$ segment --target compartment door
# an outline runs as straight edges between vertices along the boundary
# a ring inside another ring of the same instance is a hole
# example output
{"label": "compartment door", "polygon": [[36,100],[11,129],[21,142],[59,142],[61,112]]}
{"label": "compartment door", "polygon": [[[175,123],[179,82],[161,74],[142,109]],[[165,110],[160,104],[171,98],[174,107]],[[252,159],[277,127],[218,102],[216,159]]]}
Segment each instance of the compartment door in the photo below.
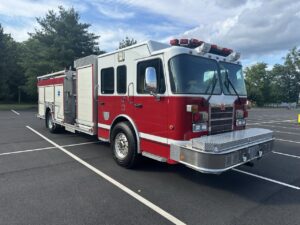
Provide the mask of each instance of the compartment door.
{"label": "compartment door", "polygon": [[42,85],[42,87],[38,87],[38,112],[39,116],[45,116],[45,89]]}
{"label": "compartment door", "polygon": [[94,88],[93,67],[92,65],[88,65],[80,68],[77,68],[77,122],[78,124],[90,127],[94,127],[95,126],[94,107],[95,100],[94,99]]}
{"label": "compartment door", "polygon": [[63,85],[56,85],[54,86],[55,92],[55,112],[54,114],[55,120],[62,122],[64,119],[64,109],[63,94]]}

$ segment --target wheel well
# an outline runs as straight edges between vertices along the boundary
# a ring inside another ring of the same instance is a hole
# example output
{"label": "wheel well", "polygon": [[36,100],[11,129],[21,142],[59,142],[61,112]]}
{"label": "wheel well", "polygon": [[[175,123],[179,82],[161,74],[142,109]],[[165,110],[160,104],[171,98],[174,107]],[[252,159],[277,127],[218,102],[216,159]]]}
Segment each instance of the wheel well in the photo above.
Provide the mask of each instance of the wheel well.
{"label": "wheel well", "polygon": [[112,140],[112,131],[117,124],[121,122],[128,122],[128,124],[129,124],[132,131],[133,132],[136,139],[137,146],[137,150],[138,154],[140,151],[140,147],[138,133],[136,126],[135,128],[133,122],[129,119],[123,116],[120,116],[114,120],[111,126],[110,133],[110,143]]}

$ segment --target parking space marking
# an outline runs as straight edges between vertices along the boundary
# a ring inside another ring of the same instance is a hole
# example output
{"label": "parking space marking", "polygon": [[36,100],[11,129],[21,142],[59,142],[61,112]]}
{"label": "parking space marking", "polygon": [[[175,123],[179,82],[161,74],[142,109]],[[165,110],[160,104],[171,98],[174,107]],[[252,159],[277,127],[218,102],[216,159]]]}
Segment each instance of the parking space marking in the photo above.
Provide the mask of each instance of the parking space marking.
{"label": "parking space marking", "polygon": [[300,135],[300,132],[299,134],[297,133],[288,132],[276,130],[272,130],[273,132],[287,134],[296,135]]}
{"label": "parking space marking", "polygon": [[264,180],[274,183],[287,187],[297,190],[300,190],[300,187],[289,184],[279,181],[269,178],[265,177],[255,174],[247,172],[242,170],[236,169],[231,169],[234,171],[245,174],[251,176]]}
{"label": "parking space marking", "polygon": [[[263,126],[275,128],[280,128],[287,129],[296,130],[300,131],[300,127],[288,127],[277,125],[272,124],[274,125],[262,124],[260,124],[260,126]],[[247,124],[250,125],[251,127],[251,124]]]}
{"label": "parking space marking", "polygon": [[293,155],[280,152],[274,151],[272,152],[279,155],[281,155],[294,158],[300,159],[300,156]]}
{"label": "parking space marking", "polygon": [[37,131],[29,126],[26,126],[27,128],[48,142],[65,153],[78,162],[97,174],[103,178],[123,191],[143,204],[156,212],[171,222],[175,224],[184,225],[185,223],[172,215],[153,203],[143,197],[130,189],[124,185],[114,179],[96,168],[89,164],[85,161],[80,158],[67,150],[53,141],[49,139],[42,134]]}
{"label": "parking space marking", "polygon": [[[39,151],[47,150],[51,149],[55,149],[57,147],[52,146],[50,147],[39,148],[26,150],[16,151],[10,152],[0,153],[0,156],[15,154],[24,153]],[[96,143],[100,142],[99,141],[95,141],[93,142],[86,142],[74,144],[72,144],[61,146],[64,147],[69,147],[85,145]]]}
{"label": "parking space marking", "polygon": [[16,111],[12,109],[11,108],[11,112],[16,113],[14,114],[19,115],[21,114]]}
{"label": "parking space marking", "polygon": [[300,144],[300,142],[298,141],[289,140],[283,139],[275,138],[276,141],[280,141],[293,143]]}
{"label": "parking space marking", "polygon": [[271,121],[266,121],[264,122],[250,123],[246,125],[257,125],[264,124],[273,123],[288,122],[295,122],[295,120],[285,120],[277,121],[279,120],[275,120]]}

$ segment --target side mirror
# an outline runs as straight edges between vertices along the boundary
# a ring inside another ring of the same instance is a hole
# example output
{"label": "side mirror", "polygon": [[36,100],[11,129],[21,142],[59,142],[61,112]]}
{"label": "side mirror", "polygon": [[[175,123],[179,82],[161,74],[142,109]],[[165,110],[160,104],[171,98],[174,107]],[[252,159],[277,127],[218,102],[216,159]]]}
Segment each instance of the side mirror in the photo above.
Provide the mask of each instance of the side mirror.
{"label": "side mirror", "polygon": [[152,94],[157,92],[157,80],[156,71],[154,67],[147,67],[145,73],[145,77],[144,90],[145,90]]}

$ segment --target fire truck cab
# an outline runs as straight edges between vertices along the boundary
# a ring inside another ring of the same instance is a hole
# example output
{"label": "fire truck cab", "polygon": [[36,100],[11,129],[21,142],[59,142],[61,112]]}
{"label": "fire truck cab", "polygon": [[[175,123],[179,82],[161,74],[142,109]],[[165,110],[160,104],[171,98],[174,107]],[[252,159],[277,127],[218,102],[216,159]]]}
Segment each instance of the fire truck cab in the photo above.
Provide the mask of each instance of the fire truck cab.
{"label": "fire truck cab", "polygon": [[242,67],[238,61],[240,55],[230,49],[224,48],[193,39],[173,39],[169,45],[153,41],[148,41],[109,53],[97,56],[93,55],[75,60],[74,65],[75,70],[65,70],[38,77],[39,108],[37,116],[46,120],[46,126],[51,132],[55,132],[62,127],[71,132],[81,132],[97,136],[99,140],[110,142],[114,159],[122,166],[129,168],[133,167],[141,155],[163,162],[172,164],[181,163],[195,170],[206,173],[219,173],[261,157],[272,150],[273,140],[273,134],[271,130],[254,128],[246,130],[246,119],[248,115],[246,105],[247,95],[242,71]]}

